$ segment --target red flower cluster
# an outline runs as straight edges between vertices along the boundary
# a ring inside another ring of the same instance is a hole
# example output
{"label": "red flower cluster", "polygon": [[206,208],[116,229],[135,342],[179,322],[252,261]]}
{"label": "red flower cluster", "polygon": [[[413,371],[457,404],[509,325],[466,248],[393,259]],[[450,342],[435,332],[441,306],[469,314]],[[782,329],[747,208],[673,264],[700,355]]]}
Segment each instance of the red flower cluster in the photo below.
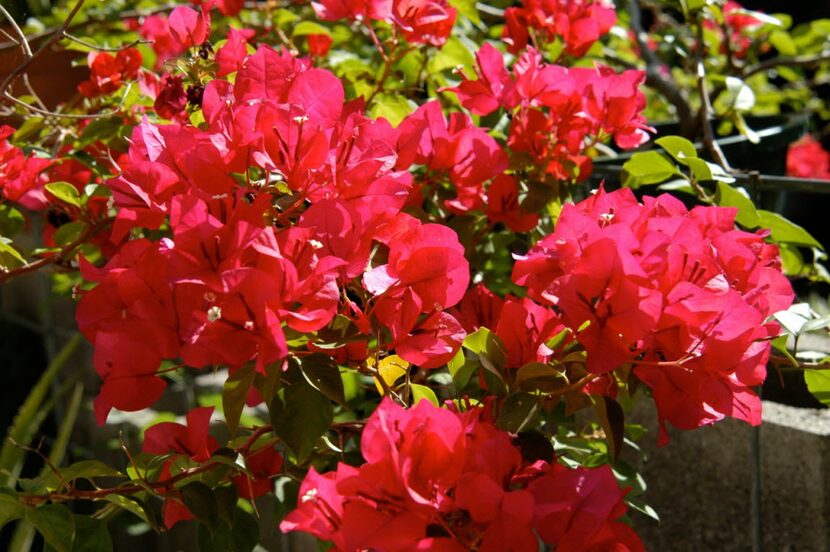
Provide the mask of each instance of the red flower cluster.
{"label": "red flower cluster", "polygon": [[566,329],[557,314],[551,308],[542,306],[528,298],[521,299],[510,296],[503,299],[495,295],[480,283],[470,289],[453,313],[467,332],[471,333],[482,327],[492,329],[501,340],[505,350],[507,368],[519,368],[530,362],[547,362],[555,353],[545,344]]}
{"label": "red flower cluster", "polygon": [[[149,427],[144,434],[143,452],[158,455],[171,455],[163,464],[157,482],[164,482],[173,477],[172,469],[177,460],[177,456],[185,456],[195,463],[205,463],[220,447],[218,441],[208,434],[213,407],[204,407],[191,410],[186,417],[187,425],[171,422],[162,422]],[[242,498],[253,499],[269,492],[272,487],[271,479],[282,470],[283,458],[272,446],[265,446],[244,456],[246,473],[238,475],[233,480],[239,494]],[[171,489],[164,492],[165,499],[162,512],[165,525],[168,529],[180,521],[193,519],[193,515],[182,502],[181,492]]]}
{"label": "red flower cluster", "polygon": [[423,105],[404,119],[398,129],[398,169],[408,169],[413,163],[426,166],[430,173],[428,180],[434,180],[441,174],[448,175],[455,188],[457,198],[446,202],[447,207],[457,213],[483,209],[485,205],[484,183],[503,173],[508,168],[508,157],[501,147],[483,128],[476,126],[468,116],[457,112],[451,114],[448,121],[438,101],[432,101]]}
{"label": "red flower cluster", "polygon": [[0,192],[4,198],[21,204],[32,209],[40,209],[44,207],[41,173],[52,164],[50,160],[33,156],[26,156],[22,150],[9,143],[9,139],[15,132],[14,128],[4,125],[0,129]]}
{"label": "red flower cluster", "polygon": [[820,142],[809,134],[789,146],[787,156],[787,175],[802,178],[830,180],[830,152],[826,151]]}
{"label": "red flower cluster", "polygon": [[740,3],[732,0],[728,0],[723,8],[725,23],[730,32],[729,38],[734,55],[739,58],[745,57],[747,52],[752,44],[752,40],[747,33],[760,27],[763,25],[763,21],[752,15],[752,12],[748,12]]}
{"label": "red flower cluster", "polygon": [[565,52],[574,57],[584,56],[593,44],[613,27],[616,21],[616,13],[613,5],[608,5],[602,0],[523,0],[521,7],[511,7],[505,10],[506,24],[503,31],[503,38],[509,46],[511,52],[516,54],[526,47],[531,39],[529,29],[533,30],[534,46],[541,48],[556,39],[560,39],[564,44]]}
{"label": "red flower cluster", "polygon": [[84,96],[90,98],[114,92],[120,88],[127,81],[137,79],[142,65],[142,57],[139,51],[133,47],[119,51],[115,56],[106,52],[91,52],[88,57],[88,63],[90,71],[90,78],[78,85],[78,91]]}
{"label": "red flower cluster", "polygon": [[619,489],[610,467],[571,469],[539,459],[532,464],[524,460],[508,434],[482,419],[483,409],[477,407],[463,414],[436,407],[426,400],[407,411],[386,399],[375,411],[364,429],[360,447],[366,462],[358,468],[340,463],[336,471],[320,475],[312,467],[301,486],[299,505],[280,525],[281,531],[303,530],[332,543],[337,550],[347,552],[370,549],[380,551],[537,551],[539,538],[561,551],[603,550],[634,551],[645,550],[633,530],[618,520],[625,512],[624,491]]}
{"label": "red flower cluster", "polygon": [[639,89],[645,78],[644,72],[631,70],[618,74],[606,67],[586,68],[567,68],[543,63],[540,53],[529,47],[514,63],[512,76],[506,71],[502,54],[486,42],[476,54],[478,80],[466,79],[454,90],[464,107],[477,114],[486,115],[501,107],[513,112],[507,144],[513,151],[528,154],[541,169],[559,179],[586,178],[590,173],[590,158],[584,153],[589,144],[613,136],[617,145],[623,148],[633,148],[647,141],[650,128],[641,113],[645,106],[645,97]]}
{"label": "red flower cluster", "polygon": [[626,363],[634,362],[636,375],[651,388],[661,419],[686,430],[731,416],[759,425],[761,402],[751,389],[763,382],[770,345],[768,339],[778,333],[777,323],[764,324],[770,315],[789,306],[794,298],[791,286],[781,272],[777,247],[764,242],[764,233],[751,234],[734,228],[735,209],[699,206],[690,211],[673,196],[645,197],[641,205],[628,189],[606,194],[603,190],[579,204],[564,207],[555,232],[542,240],[514,265],[514,282],[526,286],[530,297],[556,307],[566,325],[578,333],[577,338],[587,351],[589,371],[604,374]]}
{"label": "red flower cluster", "polygon": [[[134,129],[129,156],[122,161],[123,174],[109,183],[118,212],[112,239],[121,240],[135,227],[155,229],[167,221],[171,235],[158,242],[131,240],[101,270],[83,263],[83,276],[99,286],[85,293],[77,309],[78,326],[96,346],[95,367],[105,382],[95,405],[101,423],[112,407],[133,411],[152,405],[166,386],[156,372],[161,359],[176,359],[193,368],[221,364],[234,369],[254,360],[259,370],[287,356],[283,325],[302,333],[321,330],[340,312],[354,320],[367,337],[386,327],[391,339],[379,345],[426,369],[440,366],[455,354],[465,335],[457,321],[444,310],[460,301],[469,283],[469,267],[454,231],[442,225],[427,224],[400,212],[411,192],[411,174],[400,169],[396,150],[403,141],[423,142],[430,129],[407,130],[405,140],[384,120],[373,121],[362,115],[362,102],[345,103],[342,83],[328,71],[311,67],[308,61],[263,46],[256,54],[239,59],[235,83],[216,79],[206,86],[202,107],[207,123],[205,130],[184,124],[153,125],[145,121]],[[372,300],[358,307],[340,291],[350,284],[363,287]],[[246,173],[252,165],[272,179],[241,184],[233,174]],[[284,198],[286,188],[296,195],[282,213],[273,208],[274,195]],[[387,252],[383,262],[369,262],[379,245]],[[463,164],[453,169],[463,181],[470,169]]]}
{"label": "red flower cluster", "polygon": [[[171,58],[177,57],[191,47],[201,45],[209,38],[211,21],[210,10],[217,2],[198,2],[201,6],[201,10],[197,11],[187,6],[177,6],[169,15],[159,14],[153,14],[143,19],[140,25],[139,32],[143,38],[152,42],[152,47],[157,57],[155,67],[161,70],[165,61]],[[220,6],[236,4],[236,0],[221,2]]]}
{"label": "red flower cluster", "polygon": [[429,44],[435,46],[442,46],[449,36],[458,12],[445,0],[353,0],[321,0],[311,2],[319,19],[330,21],[342,19],[384,21],[395,26],[403,35],[406,40],[414,44]]}

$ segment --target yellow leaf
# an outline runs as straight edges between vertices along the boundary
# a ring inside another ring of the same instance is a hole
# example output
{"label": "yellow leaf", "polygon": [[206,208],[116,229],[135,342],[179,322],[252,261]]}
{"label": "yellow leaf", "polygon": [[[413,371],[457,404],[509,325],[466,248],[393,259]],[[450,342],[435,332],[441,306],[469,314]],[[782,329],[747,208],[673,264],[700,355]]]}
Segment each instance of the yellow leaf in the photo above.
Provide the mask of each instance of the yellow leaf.
{"label": "yellow leaf", "polygon": [[[397,355],[391,355],[380,360],[377,367],[379,375],[383,379],[387,386],[391,388],[399,378],[405,375],[410,365],[409,363]],[[384,394],[383,386],[376,379],[375,384],[380,394]]]}

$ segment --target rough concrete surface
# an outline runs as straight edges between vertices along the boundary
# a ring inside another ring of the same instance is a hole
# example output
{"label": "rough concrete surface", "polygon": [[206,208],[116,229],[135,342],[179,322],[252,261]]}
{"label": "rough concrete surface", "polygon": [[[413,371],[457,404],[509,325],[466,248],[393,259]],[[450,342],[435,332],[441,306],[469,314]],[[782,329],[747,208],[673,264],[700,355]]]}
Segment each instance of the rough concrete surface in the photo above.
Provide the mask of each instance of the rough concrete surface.
{"label": "rough concrete surface", "polygon": [[[645,500],[657,510],[662,520],[659,527],[643,516],[631,514],[637,529],[649,550],[678,552],[691,551],[748,551],[752,550],[750,493],[751,485],[750,426],[732,419],[693,431],[670,430],[671,444],[662,448],[656,448],[656,418],[653,409],[644,404],[631,417],[653,430],[640,444],[647,455],[640,466],[648,487]],[[802,409],[765,401],[761,437],[763,550],[767,551],[830,552],[830,410]]]}

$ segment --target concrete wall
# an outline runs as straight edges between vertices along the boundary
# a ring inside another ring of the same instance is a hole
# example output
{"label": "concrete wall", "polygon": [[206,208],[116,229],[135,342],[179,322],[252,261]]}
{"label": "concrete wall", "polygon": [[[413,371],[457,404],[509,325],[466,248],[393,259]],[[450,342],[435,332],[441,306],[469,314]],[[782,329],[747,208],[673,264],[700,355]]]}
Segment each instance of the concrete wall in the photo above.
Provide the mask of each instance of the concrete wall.
{"label": "concrete wall", "polygon": [[[662,520],[659,527],[639,514],[632,513],[638,531],[650,551],[749,551],[752,547],[750,493],[752,481],[750,447],[750,426],[741,422],[730,420],[693,431],[671,431],[671,443],[666,447],[656,448],[656,419],[653,410],[643,407],[632,415],[654,431],[640,442],[647,456],[640,466],[647,484],[646,499],[658,512]],[[795,408],[765,401],[761,438],[763,549],[767,551],[821,552],[830,550],[830,411]]]}

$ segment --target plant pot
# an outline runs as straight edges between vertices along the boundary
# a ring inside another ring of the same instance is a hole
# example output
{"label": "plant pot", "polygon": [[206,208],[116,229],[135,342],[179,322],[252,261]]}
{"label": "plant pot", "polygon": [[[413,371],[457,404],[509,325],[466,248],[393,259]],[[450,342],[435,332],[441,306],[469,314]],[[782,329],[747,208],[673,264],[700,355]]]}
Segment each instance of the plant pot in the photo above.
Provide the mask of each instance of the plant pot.
{"label": "plant pot", "polygon": [[[773,175],[783,175],[786,170],[786,158],[788,145],[803,136],[807,129],[807,117],[801,114],[786,116],[748,117],[747,125],[754,130],[760,139],[759,143],[753,143],[746,137],[736,133],[715,140],[733,168]],[[629,159],[634,153],[655,149],[654,139],[666,136],[679,134],[679,124],[675,122],[653,124],[657,132],[653,139],[642,147],[613,156],[601,157],[594,160],[594,165],[620,165]],[[709,152],[701,141],[694,144],[702,158],[712,160]]]}

